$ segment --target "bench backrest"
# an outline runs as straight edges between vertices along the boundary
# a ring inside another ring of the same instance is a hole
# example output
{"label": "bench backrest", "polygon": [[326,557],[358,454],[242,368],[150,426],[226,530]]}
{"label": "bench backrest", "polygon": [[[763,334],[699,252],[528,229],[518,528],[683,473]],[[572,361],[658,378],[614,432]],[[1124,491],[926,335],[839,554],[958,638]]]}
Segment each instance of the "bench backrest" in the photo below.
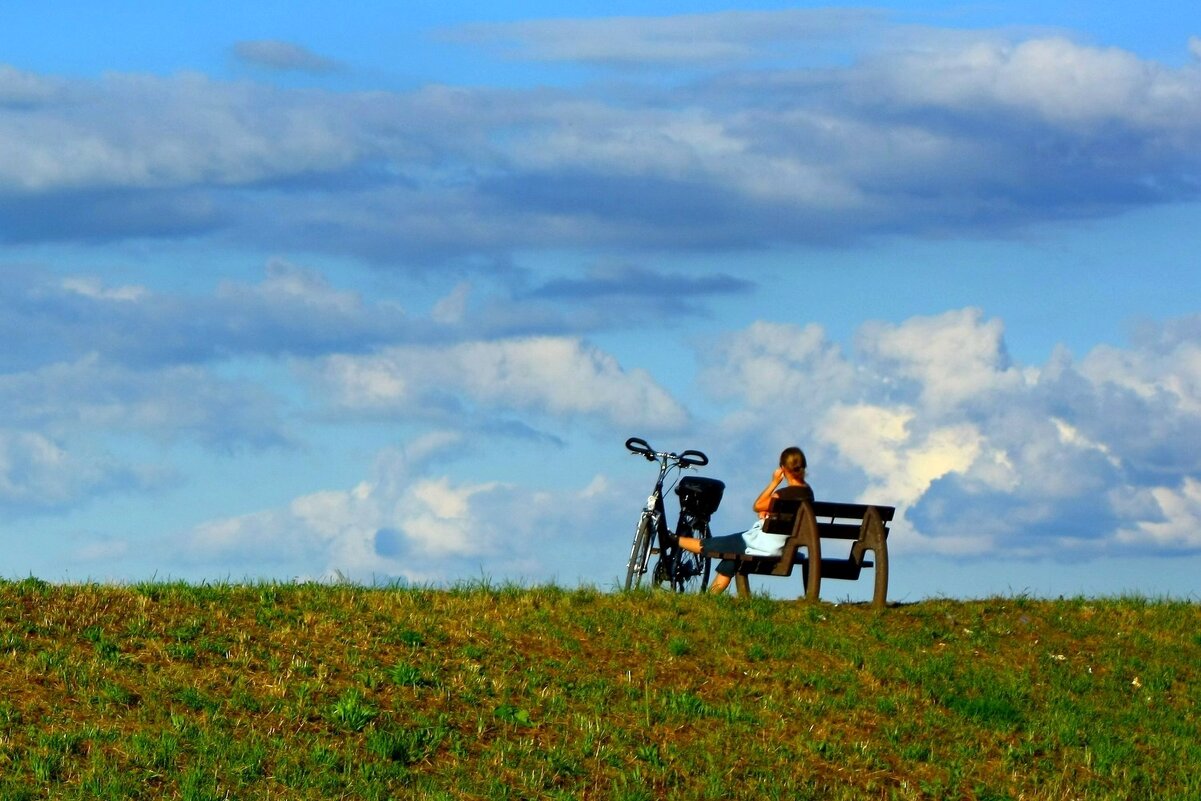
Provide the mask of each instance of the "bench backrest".
{"label": "bench backrest", "polygon": [[[796,519],[805,500],[810,501],[819,536],[825,538],[854,540],[860,537],[864,517],[871,506],[860,504],[814,501],[812,491],[807,487],[786,487],[778,492],[774,497],[762,529],[769,533],[792,534],[796,526]],[[886,538],[896,507],[875,506],[883,524],[883,530]]]}
{"label": "bench backrest", "polygon": [[814,497],[811,487],[805,486],[787,486],[774,493],[767,515],[764,520],[763,530],[768,533],[786,534],[792,534],[795,526],[795,521],[805,500],[813,503]]}
{"label": "bench backrest", "polygon": [[[854,540],[860,537],[863,519],[871,506],[859,504],[828,502],[814,502],[812,506],[817,525],[819,537]],[[883,524],[884,537],[888,537],[889,525],[895,513],[895,507],[875,506]]]}
{"label": "bench backrest", "polygon": [[[787,534],[780,560],[770,571],[773,575],[789,575],[799,547],[809,547],[810,554],[821,553],[820,540],[824,538],[854,541],[851,547],[851,559],[860,565],[865,548],[883,547],[888,535],[889,525],[895,513],[895,507],[876,506],[859,504],[813,501],[810,491],[808,495],[791,493],[774,499],[763,527],[764,532]],[[869,514],[874,508],[876,515]],[[818,541],[812,541],[815,534]]]}

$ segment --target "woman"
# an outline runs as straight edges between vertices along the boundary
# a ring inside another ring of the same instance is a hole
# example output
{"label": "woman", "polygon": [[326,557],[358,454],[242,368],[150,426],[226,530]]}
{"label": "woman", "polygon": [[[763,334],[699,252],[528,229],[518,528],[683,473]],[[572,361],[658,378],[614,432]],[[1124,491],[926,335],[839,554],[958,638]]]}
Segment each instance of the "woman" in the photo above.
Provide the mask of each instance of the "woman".
{"label": "woman", "polygon": [[[703,540],[690,537],[681,537],[678,541],[679,547],[694,554],[703,555],[718,553],[732,553],[765,556],[779,556],[788,535],[763,532],[763,523],[781,482],[787,482],[786,486],[804,487],[812,500],[812,491],[805,481],[806,459],[802,449],[794,446],[785,449],[780,455],[779,466],[774,472],[771,481],[755,500],[753,508],[760,518],[745,532]],[[716,593],[724,592],[737,570],[738,564],[735,560],[725,559],[719,563],[710,591]]]}

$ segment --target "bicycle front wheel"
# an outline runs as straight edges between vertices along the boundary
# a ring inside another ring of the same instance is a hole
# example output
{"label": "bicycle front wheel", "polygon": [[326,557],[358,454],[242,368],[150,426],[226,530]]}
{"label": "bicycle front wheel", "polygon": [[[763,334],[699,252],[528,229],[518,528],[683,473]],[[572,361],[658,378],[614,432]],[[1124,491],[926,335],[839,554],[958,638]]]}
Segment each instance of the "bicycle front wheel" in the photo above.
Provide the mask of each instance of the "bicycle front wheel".
{"label": "bicycle front wheel", "polygon": [[637,587],[646,571],[646,567],[652,538],[651,521],[649,515],[645,513],[640,517],[637,525],[628,563],[625,585],[625,590],[628,591]]}

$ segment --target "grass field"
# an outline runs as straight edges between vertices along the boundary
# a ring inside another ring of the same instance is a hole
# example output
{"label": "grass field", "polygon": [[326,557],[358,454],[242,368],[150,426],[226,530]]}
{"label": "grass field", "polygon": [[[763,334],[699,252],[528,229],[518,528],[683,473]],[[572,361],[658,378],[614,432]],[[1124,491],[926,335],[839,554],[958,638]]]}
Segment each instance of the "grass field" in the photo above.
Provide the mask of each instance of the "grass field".
{"label": "grass field", "polygon": [[1201,799],[1201,610],[1193,603],[1125,599],[930,601],[875,612],[860,606],[538,588],[471,586],[446,590],[311,584],[56,586],[33,580],[0,583],[0,799],[68,799],[701,798],[808,799]]}

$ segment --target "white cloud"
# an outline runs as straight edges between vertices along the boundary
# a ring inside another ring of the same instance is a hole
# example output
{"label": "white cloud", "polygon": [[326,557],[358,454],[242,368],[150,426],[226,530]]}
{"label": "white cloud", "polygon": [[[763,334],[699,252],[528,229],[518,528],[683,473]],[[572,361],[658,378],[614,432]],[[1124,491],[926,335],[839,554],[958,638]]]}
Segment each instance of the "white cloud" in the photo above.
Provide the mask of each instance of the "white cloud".
{"label": "white cloud", "polygon": [[1201,481],[1192,476],[1186,476],[1178,488],[1166,487],[1154,487],[1148,491],[1156,503],[1159,514],[1154,519],[1134,521],[1134,524],[1118,531],[1116,537],[1119,542],[1136,547],[1162,549],[1166,551],[1196,550],[1201,548]]}
{"label": "white cloud", "polygon": [[1139,547],[1153,551],[1201,548],[1191,529],[1201,473],[1201,418],[1195,353],[1201,334],[1175,324],[1136,348],[1097,347],[1078,366],[1061,350],[1042,368],[1013,365],[1007,355],[1000,320],[986,320],[977,309],[964,309],[932,317],[913,318],[899,324],[869,323],[860,328],[855,352],[847,356],[824,341],[820,329],[755,324],[702,353],[706,386],[720,386],[719,396],[737,407],[724,423],[728,435],[766,445],[798,440],[807,449],[819,496],[892,504],[902,509],[892,537],[898,548],[964,554],[1048,555],[1066,550],[1075,554]]}
{"label": "white cloud", "polygon": [[740,332],[724,336],[706,347],[699,382],[711,394],[724,399],[736,399],[747,406],[750,415],[761,415],[764,410],[776,409],[785,414],[792,412],[809,413],[859,393],[859,379],[854,368],[845,358],[839,345],[828,340],[823,327],[812,324],[802,327],[794,325],[759,321]]}
{"label": "white cloud", "polygon": [[920,401],[925,405],[953,407],[978,396],[1017,389],[1023,381],[1022,375],[1011,366],[1003,345],[1003,327],[999,318],[983,322],[981,310],[969,308],[945,313],[935,317],[912,318],[899,325],[868,323],[861,328],[856,344],[865,355],[887,365],[880,372],[915,381],[921,389]]}
{"label": "white cloud", "polygon": [[183,538],[189,558],[204,563],[255,561],[271,565],[297,563],[320,575],[331,575],[336,571],[348,576],[395,575],[419,582],[438,577],[440,561],[450,557],[488,554],[492,524],[480,518],[472,499],[503,488],[496,482],[452,484],[448,478],[426,476],[427,461],[436,448],[460,444],[457,435],[432,435],[413,444],[412,451],[390,450],[380,453],[373,477],[348,490],[324,490],[295,498],[285,507],[204,523]]}
{"label": "white cloud", "polygon": [[437,472],[437,464],[465,444],[459,435],[437,431],[401,449],[387,449],[379,453],[373,476],[348,490],[326,490],[296,498],[285,507],[207,522],[183,534],[170,558],[191,565],[253,564],[277,574],[283,568],[300,575],[320,577],[340,575],[363,581],[396,577],[415,582],[451,582],[467,575],[497,571],[544,580],[553,579],[564,565],[563,543],[582,544],[567,524],[585,514],[595,520],[615,504],[606,481],[598,475],[578,490],[550,493],[508,482],[459,480]]}
{"label": "white cloud", "polygon": [[1142,400],[1151,401],[1162,396],[1170,397],[1172,404],[1178,404],[1194,413],[1201,414],[1201,341],[1184,341],[1174,343],[1166,349],[1129,351],[1102,344],[1088,354],[1080,366],[1080,372],[1094,383],[1110,385],[1128,391]]}
{"label": "white cloud", "polygon": [[98,495],[126,488],[146,488],[154,479],[147,473],[120,466],[106,458],[75,453],[39,432],[6,430],[0,429],[0,511],[17,514],[60,510],[80,505]]}
{"label": "white cloud", "polygon": [[613,357],[573,337],[532,337],[507,340],[467,342],[443,347],[391,347],[371,356],[336,356],[321,360],[317,380],[337,407],[352,411],[392,413],[413,408],[429,411],[460,400],[489,409],[511,410],[566,417],[588,417],[618,424],[675,427],[685,422],[688,413],[643,370],[624,370]]}
{"label": "white cloud", "polygon": [[44,437],[37,434],[17,432],[0,432],[0,496],[7,501],[40,501],[49,505],[68,499],[74,492],[77,479],[68,469],[68,458],[66,452]]}
{"label": "white cloud", "polygon": [[961,37],[930,46],[929,42],[886,55],[865,72],[862,91],[873,96],[890,96],[896,104],[985,112],[995,105],[1019,112],[1029,112],[1050,123],[1068,126],[1091,126],[1106,122],[1171,129],[1196,125],[1201,116],[1181,110],[1195,108],[1201,89],[1194,73],[1170,69],[1142,60],[1129,51],[1083,45],[1062,37],[1040,38],[1012,42],[993,37],[965,40]]}
{"label": "white cloud", "polygon": [[327,95],[322,103],[300,104],[268,88],[216,83],[194,73],[167,78],[111,74],[99,81],[68,84],[19,120],[0,112],[0,189],[36,193],[70,189],[179,187],[187,184],[232,185],[344,168],[362,156],[364,141],[355,139],[339,100]]}
{"label": "white cloud", "polygon": [[861,405],[833,407],[823,419],[817,434],[817,441],[835,450],[844,458],[864,470],[870,482],[861,497],[866,502],[878,498],[891,498],[896,504],[908,505],[918,500],[934,480],[953,472],[966,473],[979,459],[984,438],[974,426],[962,425],[937,428],[916,439],[907,430],[915,415],[911,409]]}
{"label": "white cloud", "polygon": [[1051,422],[1055,425],[1061,443],[1067,446],[1095,450],[1103,454],[1114,467],[1121,468],[1121,462],[1113,453],[1111,448],[1104,443],[1096,442],[1082,435],[1078,429],[1062,420],[1055,418],[1051,418]]}
{"label": "white cloud", "polygon": [[492,547],[481,545],[480,540],[485,534],[485,527],[470,514],[473,496],[506,488],[498,482],[470,485],[452,485],[446,477],[415,482],[408,495],[397,505],[397,525],[420,556],[439,557],[450,555],[467,555],[489,551]]}

